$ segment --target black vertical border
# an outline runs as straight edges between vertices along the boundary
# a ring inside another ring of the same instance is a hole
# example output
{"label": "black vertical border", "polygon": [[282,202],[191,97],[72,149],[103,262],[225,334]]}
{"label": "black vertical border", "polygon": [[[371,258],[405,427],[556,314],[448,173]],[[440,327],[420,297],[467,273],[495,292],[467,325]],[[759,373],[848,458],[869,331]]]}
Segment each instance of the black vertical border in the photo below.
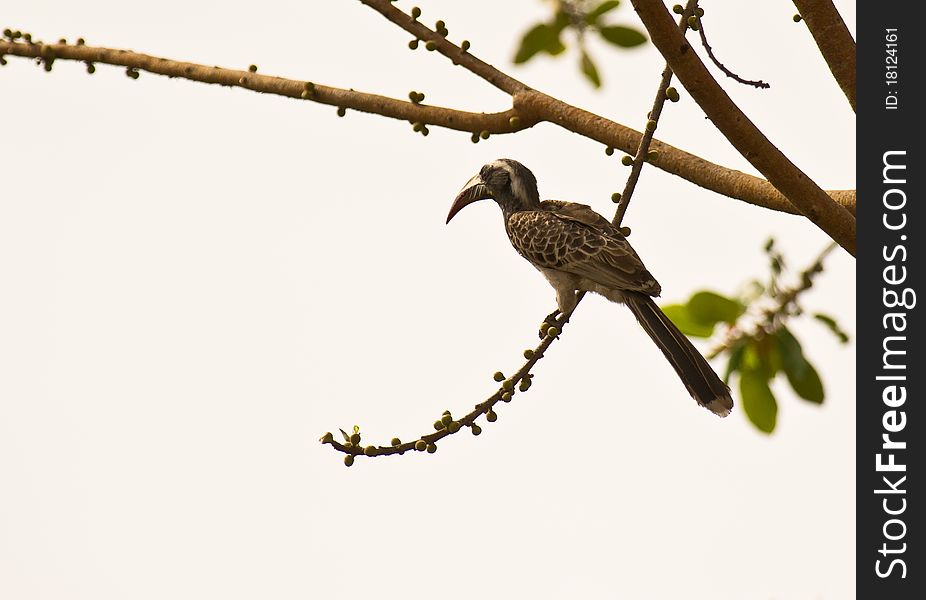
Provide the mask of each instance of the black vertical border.
{"label": "black vertical border", "polygon": [[[924,443],[922,378],[926,375],[919,304],[926,258],[921,238],[926,235],[922,206],[924,173],[922,127],[924,106],[920,79],[925,76],[923,2],[877,1],[858,2],[857,41],[858,56],[857,197],[858,239],[857,270],[857,537],[856,558],[857,596],[861,599],[900,599],[923,598],[924,580],[922,518],[922,496],[911,491],[924,486],[919,457]],[[909,288],[918,295],[912,308],[886,306],[893,301],[890,291],[900,293]],[[885,369],[885,340],[889,335],[904,339],[889,340],[887,348],[907,352],[890,356],[889,363],[906,365],[906,369]],[[905,152],[891,155],[889,161],[907,168],[888,171],[888,178],[905,182],[885,183],[884,160],[886,152]],[[906,466],[904,471],[877,471],[878,454],[884,464],[891,459]],[[906,442],[906,449],[883,449],[885,433],[898,442]],[[896,46],[889,46],[888,28],[896,29]],[[895,329],[905,321],[889,315],[903,313],[907,328],[900,333]],[[885,403],[885,388],[896,384],[898,388]],[[890,70],[897,70],[897,84],[888,84]],[[898,403],[900,385],[906,389],[905,402]],[[878,380],[884,376],[904,376],[905,380]],[[889,55],[897,58],[896,69],[890,69]],[[905,222],[903,228],[889,230]]]}

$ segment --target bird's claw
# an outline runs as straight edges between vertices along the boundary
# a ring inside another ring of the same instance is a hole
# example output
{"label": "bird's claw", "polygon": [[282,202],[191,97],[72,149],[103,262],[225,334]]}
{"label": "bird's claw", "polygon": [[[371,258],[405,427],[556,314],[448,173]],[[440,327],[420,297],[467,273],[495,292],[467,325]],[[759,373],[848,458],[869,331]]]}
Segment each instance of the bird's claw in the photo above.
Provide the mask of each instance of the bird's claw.
{"label": "bird's claw", "polygon": [[561,324],[559,317],[561,314],[559,310],[555,310],[545,317],[539,331],[539,338],[542,340],[547,337],[550,328],[554,326],[557,330],[561,330]]}

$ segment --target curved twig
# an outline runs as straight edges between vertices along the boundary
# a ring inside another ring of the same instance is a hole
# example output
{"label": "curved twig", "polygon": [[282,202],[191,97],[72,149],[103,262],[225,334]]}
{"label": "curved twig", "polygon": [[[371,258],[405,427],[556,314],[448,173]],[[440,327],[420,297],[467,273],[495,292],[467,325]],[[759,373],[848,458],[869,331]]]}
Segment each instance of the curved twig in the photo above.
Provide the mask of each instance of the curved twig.
{"label": "curved twig", "polygon": [[698,18],[698,32],[703,46],[708,56],[717,67],[725,74],[732,79],[740,83],[763,89],[770,89],[770,84],[761,80],[747,80],[739,76],[726,67],[714,54],[712,48],[708,42],[703,24],[703,18]]}
{"label": "curved twig", "polygon": [[[499,401],[510,402],[517,390],[524,392],[530,387],[530,369],[543,357],[548,349],[559,336],[560,330],[548,330],[547,334],[534,350],[525,352],[527,360],[511,377],[504,380],[499,388],[486,400],[475,405],[474,409],[462,418],[450,421],[434,432],[423,435],[411,442],[401,442],[389,446],[375,445],[364,446],[348,442],[343,443],[335,439],[331,433],[327,433],[319,440],[324,444],[329,444],[335,449],[348,455],[382,456],[400,454],[414,450],[432,452],[436,450],[436,442],[448,436],[462,431],[464,426],[472,428],[479,417],[488,414]],[[565,326],[575,309],[575,308],[561,319],[560,324]],[[584,296],[585,292],[580,292],[577,297],[577,306]],[[480,430],[475,428],[474,433]]]}

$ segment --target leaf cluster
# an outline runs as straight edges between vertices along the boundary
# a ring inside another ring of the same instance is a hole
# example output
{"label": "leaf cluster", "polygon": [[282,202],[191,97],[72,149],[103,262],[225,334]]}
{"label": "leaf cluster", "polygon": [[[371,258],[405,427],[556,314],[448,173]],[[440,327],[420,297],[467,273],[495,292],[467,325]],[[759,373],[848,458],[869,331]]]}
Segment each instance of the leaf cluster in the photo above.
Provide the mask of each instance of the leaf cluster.
{"label": "leaf cluster", "polygon": [[[777,249],[773,240],[769,240],[763,248],[768,258],[769,274],[766,282],[752,281],[739,297],[731,298],[710,290],[697,291],[686,303],[663,306],[663,310],[686,335],[698,338],[713,338],[720,328],[726,341],[713,356],[723,355],[728,359],[723,380],[729,384],[734,377],[738,378],[739,403],[750,422],[762,432],[771,433],[777,427],[778,401],[772,389],[772,383],[780,374],[799,398],[820,405],[825,399],[825,390],[818,372],[804,353],[802,345],[787,324],[789,320],[804,314],[799,302],[800,294],[812,286],[812,276],[822,271],[822,257],[800,274],[797,288],[782,287],[781,278],[786,270],[784,257]],[[850,339],[832,317],[821,313],[812,316],[835,335],[842,344]],[[752,328],[745,322],[751,316],[754,322]]]}
{"label": "leaf cluster", "polygon": [[558,57],[568,49],[563,39],[563,33],[570,29],[575,35],[576,44],[579,50],[579,66],[582,73],[595,88],[601,87],[602,81],[596,64],[586,47],[586,35],[590,32],[598,36],[609,44],[625,49],[638,46],[646,42],[647,38],[641,31],[631,27],[606,23],[604,17],[620,5],[620,0],[607,0],[600,2],[592,2],[581,0],[565,1],[555,2],[554,13],[548,21],[537,23],[523,34],[513,60],[517,64],[523,64],[542,53]]}

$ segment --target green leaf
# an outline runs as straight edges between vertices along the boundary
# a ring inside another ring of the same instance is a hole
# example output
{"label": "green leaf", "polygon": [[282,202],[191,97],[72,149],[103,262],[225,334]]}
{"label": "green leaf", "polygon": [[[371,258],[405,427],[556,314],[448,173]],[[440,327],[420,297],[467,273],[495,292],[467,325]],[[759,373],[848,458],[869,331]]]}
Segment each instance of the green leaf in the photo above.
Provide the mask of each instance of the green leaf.
{"label": "green leaf", "polygon": [[697,322],[691,315],[686,305],[675,304],[661,307],[661,309],[678,328],[686,335],[694,337],[707,338],[713,334],[714,328],[713,324],[707,325]]}
{"label": "green leaf", "polygon": [[603,38],[609,42],[620,47],[629,48],[640,45],[646,42],[646,38],[644,34],[635,29],[623,26],[605,26],[598,29]]}
{"label": "green leaf", "polygon": [[816,370],[803,354],[800,343],[786,327],[782,327],[775,334],[778,344],[783,369],[790,384],[799,397],[814,403],[819,404],[823,402],[825,395],[822,382]]}
{"label": "green leaf", "polygon": [[813,317],[824,324],[839,340],[843,344],[848,343],[849,339],[850,339],[847,333],[843,330],[831,316],[820,313],[815,313]]}
{"label": "green leaf", "polygon": [[596,66],[590,56],[583,49],[581,53],[581,58],[580,65],[582,72],[595,88],[601,88],[601,80]]}
{"label": "green leaf", "polygon": [[719,322],[732,323],[742,314],[745,308],[740,302],[725,297],[710,291],[701,291],[693,295],[688,302],[688,309],[693,319],[702,324],[712,326]]}
{"label": "green leaf", "polygon": [[513,60],[517,65],[528,61],[541,51],[553,55],[557,55],[566,50],[559,37],[562,30],[557,23],[553,25],[542,23],[536,25],[525,33]]}
{"label": "green leaf", "polygon": [[598,5],[598,6],[586,14],[586,22],[589,24],[595,24],[600,18],[600,17],[618,7],[621,2],[618,0],[606,0]]}
{"label": "green leaf", "polygon": [[741,371],[739,383],[742,407],[750,421],[760,430],[766,433],[771,433],[775,429],[777,418],[777,402],[770,388],[765,374],[757,370],[747,369]]}
{"label": "green leaf", "polygon": [[729,352],[729,357],[725,373],[723,377],[724,383],[729,384],[730,375],[739,370],[742,364],[744,355],[747,345],[746,343],[737,343]]}

